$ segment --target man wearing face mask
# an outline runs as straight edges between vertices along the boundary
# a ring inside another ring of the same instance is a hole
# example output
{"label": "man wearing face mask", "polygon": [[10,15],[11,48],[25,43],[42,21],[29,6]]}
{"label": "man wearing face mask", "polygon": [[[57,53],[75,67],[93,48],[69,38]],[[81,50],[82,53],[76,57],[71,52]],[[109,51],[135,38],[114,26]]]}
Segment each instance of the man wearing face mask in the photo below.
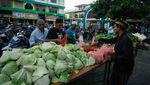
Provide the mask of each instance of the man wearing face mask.
{"label": "man wearing face mask", "polygon": [[45,24],[44,20],[40,19],[37,21],[37,28],[32,32],[29,40],[30,46],[32,46],[45,41],[46,38],[48,33],[48,29],[46,27],[45,29]]}
{"label": "man wearing face mask", "polygon": [[127,82],[129,78],[132,73],[134,66],[134,61],[133,46],[132,42],[126,32],[126,30],[125,23],[121,22],[115,22],[115,31],[117,35],[117,39],[118,38],[114,48],[115,54],[116,56],[114,60],[113,70],[112,72],[110,85],[127,85]]}

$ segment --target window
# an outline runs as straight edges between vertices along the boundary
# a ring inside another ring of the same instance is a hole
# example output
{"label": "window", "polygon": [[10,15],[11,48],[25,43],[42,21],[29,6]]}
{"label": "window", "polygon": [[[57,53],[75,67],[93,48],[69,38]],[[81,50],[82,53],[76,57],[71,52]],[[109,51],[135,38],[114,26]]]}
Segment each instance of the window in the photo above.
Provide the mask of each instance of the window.
{"label": "window", "polygon": [[64,3],[64,0],[58,0],[58,2]]}
{"label": "window", "polygon": [[52,3],[56,3],[58,1],[56,0],[51,0]]}
{"label": "window", "polygon": [[56,13],[57,13],[57,9],[59,8],[53,7],[49,7],[49,12]]}
{"label": "window", "polygon": [[11,4],[11,0],[0,0],[1,2],[1,4],[0,5],[4,7],[11,7],[12,5]]}
{"label": "window", "polygon": [[33,8],[32,4],[28,3],[25,4],[25,9],[33,9]]}

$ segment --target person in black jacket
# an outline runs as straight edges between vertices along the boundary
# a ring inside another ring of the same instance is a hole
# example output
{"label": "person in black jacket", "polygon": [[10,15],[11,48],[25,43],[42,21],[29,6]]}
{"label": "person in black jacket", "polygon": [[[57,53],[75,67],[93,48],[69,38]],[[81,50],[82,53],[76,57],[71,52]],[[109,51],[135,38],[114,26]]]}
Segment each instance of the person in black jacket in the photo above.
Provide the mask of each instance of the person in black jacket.
{"label": "person in black jacket", "polygon": [[116,38],[118,38],[114,48],[116,56],[114,60],[114,63],[112,72],[110,85],[127,85],[127,82],[129,78],[132,73],[134,66],[134,59],[133,46],[132,42],[127,34],[125,30],[126,29],[125,24],[126,23],[120,22],[116,22],[115,28],[115,32],[116,32],[118,37]]}
{"label": "person in black jacket", "polygon": [[4,47],[4,43],[2,37],[0,35],[0,58],[3,52],[2,49]]}

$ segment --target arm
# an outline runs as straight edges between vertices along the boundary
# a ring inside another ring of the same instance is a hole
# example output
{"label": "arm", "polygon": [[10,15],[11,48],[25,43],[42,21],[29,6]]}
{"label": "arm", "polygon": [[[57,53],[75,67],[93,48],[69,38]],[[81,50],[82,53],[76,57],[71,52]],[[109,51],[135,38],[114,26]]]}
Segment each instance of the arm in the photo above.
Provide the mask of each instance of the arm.
{"label": "arm", "polygon": [[29,42],[30,46],[33,46],[35,43],[35,38],[36,40],[35,36],[35,32],[33,31],[30,37]]}
{"label": "arm", "polygon": [[125,58],[130,55],[130,54],[132,50],[132,42],[131,44],[128,38],[129,37],[123,37],[123,40],[122,38],[116,47],[115,45],[115,53],[117,54],[118,58]]}
{"label": "arm", "polygon": [[58,40],[59,39],[46,39],[45,42],[51,42],[49,41],[56,42],[57,44]]}

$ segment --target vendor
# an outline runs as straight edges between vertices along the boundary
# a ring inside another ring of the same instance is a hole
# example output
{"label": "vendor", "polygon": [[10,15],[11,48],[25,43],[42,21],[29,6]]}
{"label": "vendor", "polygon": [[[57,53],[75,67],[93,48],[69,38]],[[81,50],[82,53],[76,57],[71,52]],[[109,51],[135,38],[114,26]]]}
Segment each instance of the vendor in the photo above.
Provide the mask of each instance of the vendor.
{"label": "vendor", "polygon": [[129,78],[132,73],[134,66],[134,61],[133,46],[132,42],[128,36],[126,32],[126,30],[125,23],[121,22],[116,22],[115,25],[115,31],[118,36],[118,39],[116,43],[114,48],[115,52],[116,55],[112,72],[110,85],[127,85],[127,82]]}
{"label": "vendor", "polygon": [[0,57],[1,57],[3,50],[2,52],[3,44],[3,40],[1,36],[0,37]]}
{"label": "vendor", "polygon": [[52,41],[57,43],[60,44],[60,37],[62,39],[67,36],[66,35],[65,30],[63,30],[63,23],[60,19],[56,19],[55,26],[51,28],[50,29],[49,31],[46,39],[48,40],[46,41]]}
{"label": "vendor", "polygon": [[89,28],[88,26],[88,30],[87,28],[83,34],[83,36],[84,42],[89,43],[90,41],[90,43],[94,42],[95,38],[96,29],[93,24],[90,24]]}
{"label": "vendor", "polygon": [[46,27],[45,29],[45,24],[44,20],[40,19],[37,21],[37,28],[32,32],[29,40],[30,46],[32,46],[39,43],[44,42],[46,38],[48,33],[48,29]]}

